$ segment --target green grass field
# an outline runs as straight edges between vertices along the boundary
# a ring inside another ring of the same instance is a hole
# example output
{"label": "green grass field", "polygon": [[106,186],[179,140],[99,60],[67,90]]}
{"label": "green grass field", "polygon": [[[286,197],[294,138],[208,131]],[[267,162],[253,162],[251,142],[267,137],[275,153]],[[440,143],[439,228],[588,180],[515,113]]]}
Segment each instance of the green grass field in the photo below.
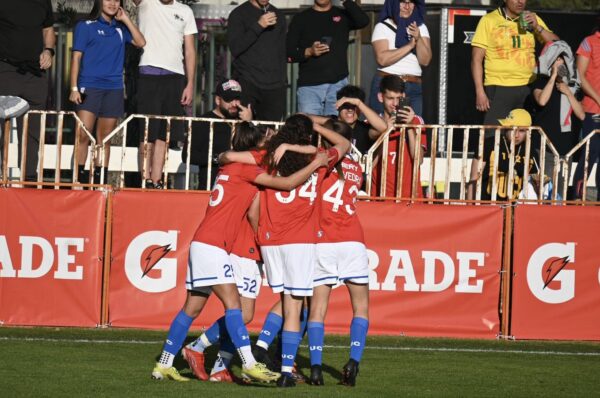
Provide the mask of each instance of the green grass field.
{"label": "green grass field", "polygon": [[[317,387],[301,384],[291,389],[279,389],[269,385],[242,385],[201,382],[195,379],[188,383],[150,380],[150,374],[155,360],[161,349],[165,332],[130,330],[100,330],[53,328],[13,328],[1,327],[0,332],[0,397],[111,396],[170,397],[192,396],[199,397],[280,397],[293,396],[352,397],[356,396],[383,397],[473,396],[478,397],[500,396],[523,397],[579,396],[584,397],[600,396],[600,344],[584,342],[538,342],[400,338],[392,337],[369,337],[355,389],[338,385],[341,366],[346,362],[348,353],[348,338],[344,336],[327,336],[324,357],[325,386]],[[308,349],[304,344],[299,351],[298,363],[305,374],[309,373]],[[184,375],[192,376],[184,361],[178,357],[175,364]],[[211,365],[216,353],[209,350],[207,363]],[[239,376],[239,366],[233,369]]]}

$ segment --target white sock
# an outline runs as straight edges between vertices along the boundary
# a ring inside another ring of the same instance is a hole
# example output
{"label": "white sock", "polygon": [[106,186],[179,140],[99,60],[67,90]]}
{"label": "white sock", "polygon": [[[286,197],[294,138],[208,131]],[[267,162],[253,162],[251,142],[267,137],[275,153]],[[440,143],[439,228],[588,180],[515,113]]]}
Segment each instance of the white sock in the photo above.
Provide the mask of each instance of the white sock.
{"label": "white sock", "polygon": [[158,363],[161,368],[168,368],[173,366],[174,357],[176,357],[174,355],[166,351],[162,351],[161,355],[159,359]]}
{"label": "white sock", "polygon": [[256,342],[256,346],[258,346],[267,350],[269,349],[269,345],[265,342],[261,340],[259,340]]}
{"label": "white sock", "polygon": [[252,354],[250,345],[249,345],[238,348],[237,350],[242,362],[244,368],[247,369],[252,368],[256,363],[257,362]]}
{"label": "white sock", "polygon": [[203,353],[205,349],[211,346],[212,344],[208,339],[204,333],[202,335],[195,340],[186,346],[190,349],[197,352]]}

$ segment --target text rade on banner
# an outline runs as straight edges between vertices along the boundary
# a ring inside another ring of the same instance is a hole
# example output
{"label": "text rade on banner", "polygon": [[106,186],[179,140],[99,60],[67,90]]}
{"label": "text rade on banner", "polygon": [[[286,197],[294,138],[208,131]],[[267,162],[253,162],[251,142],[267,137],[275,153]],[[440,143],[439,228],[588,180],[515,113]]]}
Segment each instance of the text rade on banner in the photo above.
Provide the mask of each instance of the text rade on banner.
{"label": "text rade on banner", "polygon": [[26,325],[97,326],[100,322],[101,292],[102,277],[106,194],[98,191],[66,191],[23,189],[0,189],[0,321],[5,324]]}
{"label": "text rade on banner", "polygon": [[598,254],[598,238],[600,234],[600,208],[589,206],[518,206],[515,211],[513,265],[511,334],[518,339],[529,339],[600,340],[600,262]]}

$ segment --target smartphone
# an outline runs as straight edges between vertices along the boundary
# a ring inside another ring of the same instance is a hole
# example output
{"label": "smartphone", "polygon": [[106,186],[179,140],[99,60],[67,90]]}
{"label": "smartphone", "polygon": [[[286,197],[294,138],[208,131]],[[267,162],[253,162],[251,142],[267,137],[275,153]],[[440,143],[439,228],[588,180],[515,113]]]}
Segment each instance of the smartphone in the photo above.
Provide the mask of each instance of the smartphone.
{"label": "smartphone", "polygon": [[409,98],[405,97],[403,97],[399,99],[399,103],[396,107],[396,123],[404,123],[403,116],[400,112],[401,111],[406,111],[405,107],[410,106],[410,102]]}
{"label": "smartphone", "polygon": [[82,104],[84,101],[85,103],[85,100],[87,96],[87,94],[83,92],[80,92],[80,96]]}
{"label": "smartphone", "polygon": [[330,36],[322,36],[320,40],[321,44],[326,44],[324,45],[330,46],[332,42],[332,37]]}

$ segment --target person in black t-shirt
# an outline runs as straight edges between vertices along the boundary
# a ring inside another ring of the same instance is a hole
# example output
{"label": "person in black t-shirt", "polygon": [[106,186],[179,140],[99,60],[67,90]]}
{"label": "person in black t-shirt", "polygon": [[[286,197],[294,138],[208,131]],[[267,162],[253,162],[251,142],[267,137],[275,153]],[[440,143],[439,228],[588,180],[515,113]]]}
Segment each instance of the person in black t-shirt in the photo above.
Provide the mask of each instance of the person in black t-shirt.
{"label": "person in black t-shirt", "polygon": [[[561,157],[565,155],[577,144],[580,121],[584,119],[585,115],[582,105],[577,98],[578,92],[574,94],[561,75],[567,70],[564,58],[560,55],[552,65],[550,76],[540,74],[532,85],[532,95],[534,102],[533,124],[542,128],[550,141],[554,146]],[[554,162],[552,154],[546,151],[544,171],[546,175],[553,176]],[[563,191],[563,179],[559,176],[557,189],[561,195]]]}
{"label": "person in black t-shirt", "polygon": [[[197,122],[192,124],[192,132],[190,152],[190,164],[199,166],[199,190],[209,190],[217,174],[219,166],[217,159],[219,154],[231,149],[231,142],[232,126],[227,123],[213,123],[213,139],[211,155],[209,160],[210,122]],[[240,102],[242,91],[241,85],[236,80],[225,80],[217,85],[215,96],[215,108],[199,117],[203,118],[252,120],[252,112],[250,108],[242,106]],[[189,139],[186,139],[182,152],[182,162],[187,163],[188,147]],[[209,162],[211,166],[211,173],[208,183],[207,179]]]}
{"label": "person in black t-shirt", "polygon": [[284,13],[265,0],[249,0],[234,9],[229,15],[227,33],[228,45],[233,57],[232,64],[232,77],[238,81],[244,89],[242,99],[243,103],[251,105],[256,119],[278,121],[282,120],[286,111],[286,91],[287,77],[286,54],[286,21]]}
{"label": "person in black t-shirt", "polygon": [[[481,200],[492,200],[506,201],[510,199],[517,199],[524,186],[523,180],[525,167],[525,142],[527,131],[532,122],[530,114],[523,109],[514,109],[507,118],[498,120],[501,126],[516,127],[515,136],[513,183],[512,197],[508,196],[509,172],[511,149],[511,138],[512,130],[505,130],[501,135],[498,149],[498,163],[496,167],[497,191],[497,197],[493,200],[492,193],[494,160],[496,155],[494,150],[495,138],[491,137],[485,140],[482,154],[477,150],[476,157],[472,160],[470,181],[467,187],[467,199],[476,199],[476,182],[481,177]],[[537,162],[537,153],[532,149],[530,155],[528,170],[529,175],[538,173]],[[479,163],[482,162],[482,168],[481,175],[478,175]]]}
{"label": "person in black t-shirt", "polygon": [[[27,101],[31,109],[38,110],[46,110],[48,91],[48,76],[46,71],[51,67],[55,50],[55,37],[52,5],[50,0],[25,0],[11,1],[5,0],[0,2],[0,95],[21,97]],[[27,135],[26,170],[20,170],[26,181],[33,181],[37,180],[38,149],[40,137],[40,115],[30,116]],[[18,135],[20,143],[22,138],[22,118],[18,119]],[[22,146],[18,145],[19,164],[21,164]]]}
{"label": "person in black t-shirt", "polygon": [[299,62],[298,90],[297,94],[298,104],[298,112],[316,115],[331,115],[336,113],[336,92],[348,83],[348,70],[347,51],[350,31],[363,28],[369,23],[369,18],[360,7],[352,0],[343,0],[343,8],[332,6],[331,0],[315,0],[312,7],[297,14],[292,19],[287,36],[287,50],[288,62]]}

